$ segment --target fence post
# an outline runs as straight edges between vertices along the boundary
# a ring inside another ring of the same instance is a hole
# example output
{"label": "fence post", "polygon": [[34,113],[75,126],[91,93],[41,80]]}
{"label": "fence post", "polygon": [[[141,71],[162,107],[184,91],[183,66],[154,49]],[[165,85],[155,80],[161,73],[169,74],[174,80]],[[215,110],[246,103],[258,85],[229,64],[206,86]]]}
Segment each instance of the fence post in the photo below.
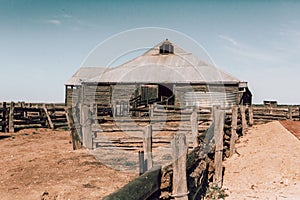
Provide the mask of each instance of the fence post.
{"label": "fence post", "polygon": [[221,110],[217,109],[215,109],[214,112],[214,131],[215,145],[216,145],[214,161],[215,169],[215,174],[213,178],[213,182],[219,186],[217,187],[222,187],[222,176],[223,168],[222,164],[223,154],[223,140],[224,126],[225,112]]}
{"label": "fence post", "polygon": [[246,117],[245,112],[245,106],[241,105],[240,108],[241,115],[242,119],[242,134],[244,135],[246,134],[248,129]]}
{"label": "fence post", "polygon": [[67,115],[69,119],[69,122],[71,134],[73,149],[74,150],[80,149],[82,147],[82,143],[79,135],[77,131],[75,126],[75,122],[74,120],[72,108],[65,109],[67,110]]}
{"label": "fence post", "polygon": [[8,128],[10,133],[13,133],[14,131],[14,109],[15,103],[13,102],[12,101],[10,105],[9,116],[9,128]]}
{"label": "fence post", "polygon": [[289,105],[288,110],[288,117],[289,115],[288,119],[292,120],[293,119],[292,110],[292,109]]}
{"label": "fence post", "polygon": [[144,157],[145,171],[146,171],[150,170],[153,166],[152,153],[152,125],[150,124],[145,127],[143,135],[143,141]]}
{"label": "fence post", "polygon": [[236,134],[237,126],[237,118],[238,108],[237,106],[233,106],[232,110],[232,114],[231,129],[230,147],[230,156],[232,156],[235,152],[235,144],[237,137],[237,132]]}
{"label": "fence post", "polygon": [[190,122],[191,120],[191,127],[193,142],[193,148],[196,148],[198,145],[198,115],[196,107],[195,106],[191,115]]}
{"label": "fence post", "polygon": [[4,120],[4,123],[2,127],[2,131],[7,132],[8,131],[7,126],[7,121],[8,123],[7,119],[8,115],[7,117],[7,111],[6,102],[3,102],[2,106],[4,110],[3,109],[2,123]]}
{"label": "fence post", "polygon": [[93,140],[92,136],[91,121],[91,113],[88,105],[84,104],[82,106],[82,136],[83,144],[86,148],[91,149],[93,149]]}
{"label": "fence post", "polygon": [[248,107],[249,119],[249,124],[251,127],[254,123],[253,112],[253,107],[251,105]]}
{"label": "fence post", "polygon": [[139,160],[139,175],[140,175],[144,174],[146,170],[145,169],[144,151],[140,151],[138,152]]}
{"label": "fence post", "polygon": [[184,133],[177,133],[172,141],[173,161],[173,183],[172,194],[171,196],[176,200],[188,200],[188,194],[187,183],[186,170],[187,150],[186,137]]}

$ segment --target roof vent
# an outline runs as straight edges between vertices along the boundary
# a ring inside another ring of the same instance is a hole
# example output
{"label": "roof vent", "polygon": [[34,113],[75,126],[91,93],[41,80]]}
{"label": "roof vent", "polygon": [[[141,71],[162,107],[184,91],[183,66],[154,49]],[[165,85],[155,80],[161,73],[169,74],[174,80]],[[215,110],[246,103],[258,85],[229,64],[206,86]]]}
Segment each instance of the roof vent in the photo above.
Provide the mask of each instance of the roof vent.
{"label": "roof vent", "polygon": [[167,38],[166,40],[159,48],[159,53],[162,54],[174,54],[174,47],[168,40]]}

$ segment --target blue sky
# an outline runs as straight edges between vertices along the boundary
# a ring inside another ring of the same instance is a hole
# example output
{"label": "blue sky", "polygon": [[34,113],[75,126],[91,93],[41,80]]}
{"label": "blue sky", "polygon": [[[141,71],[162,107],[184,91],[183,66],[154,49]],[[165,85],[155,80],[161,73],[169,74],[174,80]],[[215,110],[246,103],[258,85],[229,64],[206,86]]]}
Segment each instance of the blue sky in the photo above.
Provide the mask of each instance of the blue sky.
{"label": "blue sky", "polygon": [[[186,34],[202,45],[207,51],[219,68],[243,80],[248,81],[253,94],[254,103],[261,103],[264,99],[277,100],[281,103],[287,103],[300,104],[300,96],[298,91],[300,68],[300,1],[166,1],[60,1],[0,0],[0,67],[1,71],[0,86],[0,101],[64,102],[64,83],[80,66],[91,50],[102,41],[115,34],[130,29],[144,27],[160,27],[172,29]],[[158,38],[158,43],[165,38]]]}

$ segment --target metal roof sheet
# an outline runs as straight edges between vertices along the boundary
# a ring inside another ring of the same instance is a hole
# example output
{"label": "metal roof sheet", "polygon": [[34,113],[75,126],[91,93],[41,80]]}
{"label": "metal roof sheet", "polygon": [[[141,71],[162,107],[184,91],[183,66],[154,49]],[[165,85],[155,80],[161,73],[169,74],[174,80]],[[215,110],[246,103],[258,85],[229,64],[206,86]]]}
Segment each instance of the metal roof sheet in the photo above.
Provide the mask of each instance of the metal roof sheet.
{"label": "metal roof sheet", "polygon": [[107,70],[108,70],[107,68],[99,67],[83,67],[79,69],[78,69],[74,75],[64,84],[67,85],[81,85],[81,82],[86,81],[92,78],[100,76]]}
{"label": "metal roof sheet", "polygon": [[203,61],[191,53],[187,52],[175,44],[171,43],[174,47],[174,54],[159,54],[159,48],[163,42],[162,42],[149,50],[142,55],[115,68],[111,68],[98,76],[82,81],[85,82],[125,83],[133,83],[137,82],[142,83],[218,83],[238,83],[240,80],[226,73],[214,66]]}

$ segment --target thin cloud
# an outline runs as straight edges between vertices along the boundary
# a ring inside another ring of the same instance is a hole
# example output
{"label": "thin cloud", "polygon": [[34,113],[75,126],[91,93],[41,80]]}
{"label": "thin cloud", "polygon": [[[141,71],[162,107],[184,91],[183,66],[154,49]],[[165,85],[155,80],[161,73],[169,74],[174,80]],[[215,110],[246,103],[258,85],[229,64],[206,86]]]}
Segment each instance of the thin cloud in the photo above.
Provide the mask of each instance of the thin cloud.
{"label": "thin cloud", "polygon": [[218,35],[218,37],[229,42],[233,45],[235,46],[239,46],[240,44],[234,39],[228,36],[222,35]]}
{"label": "thin cloud", "polygon": [[45,23],[47,23],[55,25],[61,25],[62,23],[60,20],[56,19],[50,19],[48,20],[44,20]]}

